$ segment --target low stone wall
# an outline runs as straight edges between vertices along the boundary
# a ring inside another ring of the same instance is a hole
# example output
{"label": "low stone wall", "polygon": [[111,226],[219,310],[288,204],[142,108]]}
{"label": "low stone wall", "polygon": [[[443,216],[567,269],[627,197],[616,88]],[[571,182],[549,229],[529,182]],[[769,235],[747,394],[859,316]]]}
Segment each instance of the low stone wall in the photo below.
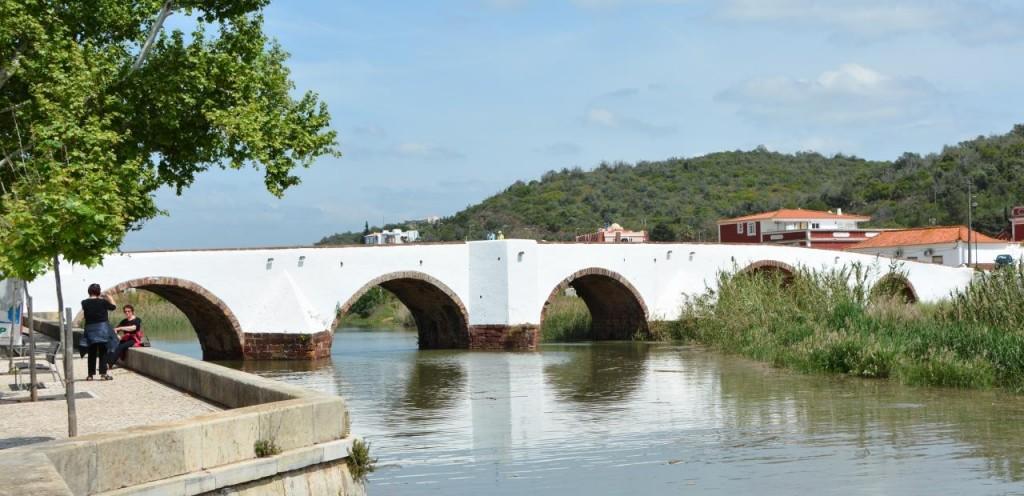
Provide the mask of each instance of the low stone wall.
{"label": "low stone wall", "polygon": [[[345,462],[352,441],[346,407],[343,398],[321,394],[231,369],[148,348],[130,348],[126,360],[128,368],[231,409],[176,422],[147,426],[122,432],[107,432],[5,450],[0,458],[0,495],[30,494],[37,495],[195,495],[228,489],[245,494],[364,494],[363,486],[353,481]],[[256,441],[273,441],[281,451],[277,456],[257,457],[255,450]],[[111,415],[117,415],[117,405],[111,405]]]}

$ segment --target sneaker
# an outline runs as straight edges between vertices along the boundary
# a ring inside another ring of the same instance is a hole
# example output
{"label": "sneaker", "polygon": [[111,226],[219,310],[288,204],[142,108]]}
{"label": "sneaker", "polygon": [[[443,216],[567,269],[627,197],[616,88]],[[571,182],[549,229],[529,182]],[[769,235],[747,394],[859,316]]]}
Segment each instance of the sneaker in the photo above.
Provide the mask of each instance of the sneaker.
{"label": "sneaker", "polygon": [[94,376],[90,375],[88,376],[87,376],[85,380],[88,381],[92,381],[94,380]]}
{"label": "sneaker", "polygon": [[102,379],[106,381],[113,380],[113,378],[112,376],[108,374],[104,374],[103,376],[102,374]]}

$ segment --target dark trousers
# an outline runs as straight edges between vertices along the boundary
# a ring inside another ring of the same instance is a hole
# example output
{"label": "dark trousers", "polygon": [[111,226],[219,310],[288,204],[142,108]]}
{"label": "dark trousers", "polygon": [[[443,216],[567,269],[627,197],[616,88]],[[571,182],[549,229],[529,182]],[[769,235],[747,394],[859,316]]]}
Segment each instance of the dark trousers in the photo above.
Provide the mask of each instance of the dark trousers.
{"label": "dark trousers", "polygon": [[97,361],[99,361],[99,373],[102,375],[107,373],[108,364],[105,358],[107,351],[106,343],[95,343],[89,345],[87,350],[88,354],[87,365],[89,377],[95,375]]}
{"label": "dark trousers", "polygon": [[112,366],[116,361],[124,358],[125,351],[135,345],[135,342],[131,340],[124,341],[120,341],[117,346],[115,353],[111,354],[110,360]]}

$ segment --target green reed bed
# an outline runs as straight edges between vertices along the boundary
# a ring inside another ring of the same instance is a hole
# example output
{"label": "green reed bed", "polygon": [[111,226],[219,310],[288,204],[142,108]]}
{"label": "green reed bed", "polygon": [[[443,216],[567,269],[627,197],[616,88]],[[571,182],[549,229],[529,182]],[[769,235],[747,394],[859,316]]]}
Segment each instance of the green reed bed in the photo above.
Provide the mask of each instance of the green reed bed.
{"label": "green reed bed", "polygon": [[116,326],[124,317],[122,310],[124,305],[131,304],[142,321],[144,333],[151,338],[172,339],[195,339],[193,328],[186,315],[170,302],[151,292],[139,290],[122,292],[114,296],[119,310],[110,313],[111,324]]}
{"label": "green reed bed", "polygon": [[416,323],[410,311],[394,294],[379,286],[370,289],[352,304],[346,314],[341,314],[338,327],[381,328],[394,328],[416,329]]}
{"label": "green reed bed", "polygon": [[590,333],[591,317],[589,311],[581,298],[574,296],[560,295],[555,297],[546,309],[540,333],[542,341],[557,342],[580,341],[590,339]]}
{"label": "green reed bed", "polygon": [[981,276],[965,291],[938,305],[907,304],[885,291],[869,292],[862,267],[817,274],[802,269],[789,278],[768,274],[720,274],[718,291],[703,295],[685,307],[680,321],[669,327],[671,337],[679,339],[691,339],[723,351],[737,353],[778,366],[810,372],[840,373],[863,377],[892,378],[906,384],[985,388],[995,386],[1024,392],[1024,313],[1020,305],[1024,291],[1024,268],[1017,266]]}

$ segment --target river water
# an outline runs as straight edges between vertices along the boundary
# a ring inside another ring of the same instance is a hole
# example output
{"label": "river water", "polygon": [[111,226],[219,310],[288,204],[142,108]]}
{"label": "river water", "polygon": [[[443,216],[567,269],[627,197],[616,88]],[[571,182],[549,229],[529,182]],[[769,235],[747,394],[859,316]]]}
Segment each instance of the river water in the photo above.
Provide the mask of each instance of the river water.
{"label": "river water", "polygon": [[[336,332],[331,359],[318,362],[249,362],[233,365],[270,378],[343,396],[348,400],[353,432],[370,441],[379,462],[367,489],[374,495],[437,494],[455,495],[680,494],[1024,494],[1024,398],[1004,393],[904,387],[890,382],[797,374],[691,346],[618,342],[544,345],[539,353],[518,353],[417,350],[415,332],[347,329]],[[199,357],[198,343],[154,339],[154,346]]]}

